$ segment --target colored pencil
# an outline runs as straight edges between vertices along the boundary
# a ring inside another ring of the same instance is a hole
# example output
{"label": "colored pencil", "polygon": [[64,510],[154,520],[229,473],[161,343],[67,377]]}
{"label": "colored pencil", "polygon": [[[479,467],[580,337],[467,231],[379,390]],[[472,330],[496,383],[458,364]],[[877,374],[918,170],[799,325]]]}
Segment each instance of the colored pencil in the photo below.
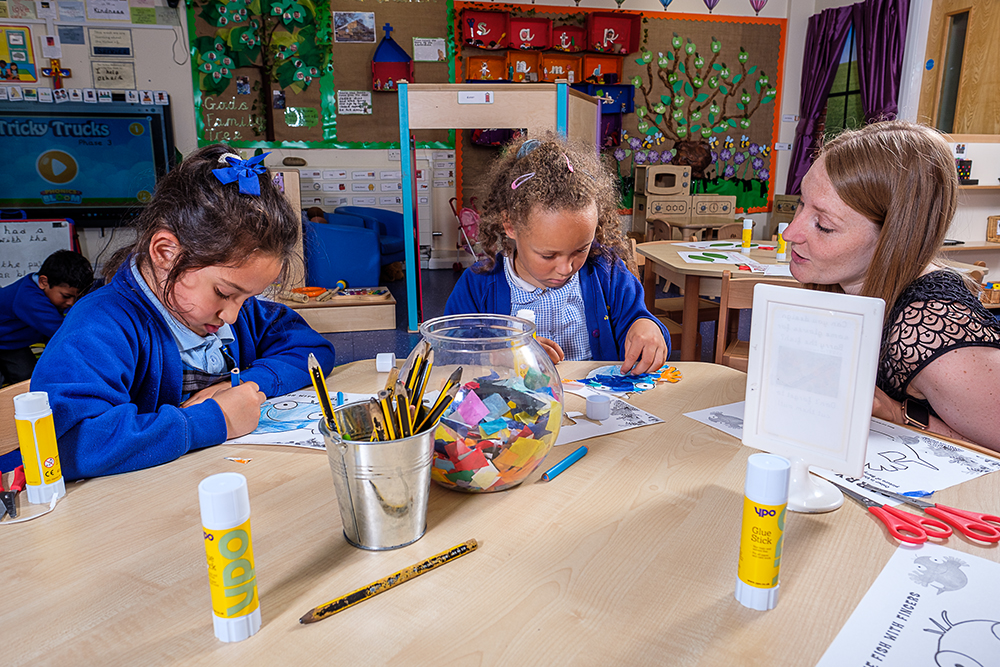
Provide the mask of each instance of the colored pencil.
{"label": "colored pencil", "polygon": [[313,609],[299,619],[300,623],[305,624],[317,622],[399,585],[422,574],[430,571],[477,549],[478,544],[475,538],[457,546],[354,591],[348,594],[330,601]]}
{"label": "colored pencil", "polygon": [[542,474],[541,480],[546,481],[550,481],[563,472],[589,452],[587,446],[581,446],[561,461],[553,466]]}

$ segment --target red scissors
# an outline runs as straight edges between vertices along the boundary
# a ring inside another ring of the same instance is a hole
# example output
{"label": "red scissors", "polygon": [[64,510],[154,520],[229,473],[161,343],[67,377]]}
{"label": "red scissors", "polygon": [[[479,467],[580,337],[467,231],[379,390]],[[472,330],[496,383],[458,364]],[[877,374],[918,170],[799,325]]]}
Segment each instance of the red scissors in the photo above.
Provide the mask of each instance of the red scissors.
{"label": "red scissors", "polygon": [[852,490],[837,484],[843,493],[864,506],[884,523],[892,536],[901,541],[913,544],[920,544],[927,541],[929,537],[943,539],[952,535],[952,529],[946,524],[938,520],[912,514],[874,501]]}
{"label": "red scissors", "polygon": [[964,510],[929,502],[888,491],[861,481],[858,485],[882,494],[923,510],[927,514],[935,517],[953,526],[967,537],[976,540],[991,543],[1000,542],[1000,516],[991,515]]}

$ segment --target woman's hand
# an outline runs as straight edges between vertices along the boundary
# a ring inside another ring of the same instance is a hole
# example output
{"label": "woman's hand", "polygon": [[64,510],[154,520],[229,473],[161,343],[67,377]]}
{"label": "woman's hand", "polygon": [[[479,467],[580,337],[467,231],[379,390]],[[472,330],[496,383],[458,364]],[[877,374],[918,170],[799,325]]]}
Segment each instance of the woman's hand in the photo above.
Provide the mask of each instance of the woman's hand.
{"label": "woman's hand", "polygon": [[668,347],[658,324],[649,318],[639,318],[632,324],[626,336],[623,363],[621,369],[622,373],[640,374],[657,371],[666,361],[668,354]]}
{"label": "woman's hand", "polygon": [[555,365],[564,359],[564,353],[560,346],[556,342],[549,339],[538,336],[536,336],[536,340],[542,347]]}
{"label": "woman's hand", "polygon": [[266,398],[254,381],[248,381],[237,387],[228,387],[217,391],[212,397],[218,404],[225,415],[227,430],[227,439],[238,437],[252,432],[258,426],[260,414],[260,407]]}
{"label": "woman's hand", "polygon": [[901,424],[905,424],[905,420],[903,417],[902,403],[896,401],[891,398],[876,386],[873,402],[872,416],[879,418],[892,423]]}

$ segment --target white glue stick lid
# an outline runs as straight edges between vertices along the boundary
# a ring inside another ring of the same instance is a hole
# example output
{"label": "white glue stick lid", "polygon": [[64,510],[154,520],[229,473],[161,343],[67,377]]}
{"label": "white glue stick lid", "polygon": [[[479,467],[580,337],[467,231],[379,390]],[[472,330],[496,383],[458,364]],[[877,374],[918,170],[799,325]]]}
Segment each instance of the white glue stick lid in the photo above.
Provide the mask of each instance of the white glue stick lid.
{"label": "white glue stick lid", "polygon": [[534,324],[536,323],[536,315],[534,311],[530,309],[519,309],[516,313],[516,317],[527,320]]}
{"label": "white glue stick lid", "polygon": [[753,220],[749,218],[744,218],[742,222],[743,224],[743,229],[752,229],[753,227]]}
{"label": "white glue stick lid", "polygon": [[753,501],[763,505],[783,505],[787,503],[790,472],[790,462],[786,458],[772,454],[764,453],[755,453],[748,458],[745,485],[745,495]]}
{"label": "white glue stick lid", "polygon": [[49,412],[50,408],[47,392],[41,391],[23,393],[14,397],[15,415],[15,419],[32,419],[44,415]]}
{"label": "white glue stick lid", "polygon": [[778,225],[777,232],[779,236],[782,235],[787,228],[788,227],[788,223],[779,223]]}
{"label": "white glue stick lid", "polygon": [[201,481],[198,487],[202,524],[206,528],[212,530],[224,530],[238,526],[245,522],[250,517],[250,505],[246,478],[240,473],[227,472],[210,476]]}
{"label": "white glue stick lid", "polygon": [[376,371],[380,373],[389,373],[396,364],[396,357],[394,353],[390,352],[391,353],[378,353],[376,356]]}
{"label": "white glue stick lid", "polygon": [[605,395],[592,395],[587,397],[586,402],[586,414],[589,419],[601,421],[608,419],[610,416],[610,398]]}

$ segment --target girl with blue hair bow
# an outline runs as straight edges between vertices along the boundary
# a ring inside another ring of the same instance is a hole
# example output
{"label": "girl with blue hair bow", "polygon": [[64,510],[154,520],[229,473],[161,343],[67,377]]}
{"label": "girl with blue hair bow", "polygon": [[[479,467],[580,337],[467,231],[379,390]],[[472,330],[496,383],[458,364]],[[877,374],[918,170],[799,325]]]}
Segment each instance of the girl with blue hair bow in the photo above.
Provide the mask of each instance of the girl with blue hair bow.
{"label": "girl with blue hair bow", "polygon": [[[276,281],[287,282],[301,222],[262,164],[263,156],[244,161],[228,146],[216,145],[199,149],[158,183],[155,195],[136,220],[136,243],[117,252],[103,269],[108,284],[80,301],[45,350],[32,377],[31,390],[48,392],[55,423],[63,474],[70,479],[126,472],[169,462],[192,450],[214,445],[255,430],[263,400],[308,386],[307,358],[313,352],[327,373],[334,367],[334,347],[287,306],[255,298]],[[236,368],[243,383],[233,387],[229,377]]]}

